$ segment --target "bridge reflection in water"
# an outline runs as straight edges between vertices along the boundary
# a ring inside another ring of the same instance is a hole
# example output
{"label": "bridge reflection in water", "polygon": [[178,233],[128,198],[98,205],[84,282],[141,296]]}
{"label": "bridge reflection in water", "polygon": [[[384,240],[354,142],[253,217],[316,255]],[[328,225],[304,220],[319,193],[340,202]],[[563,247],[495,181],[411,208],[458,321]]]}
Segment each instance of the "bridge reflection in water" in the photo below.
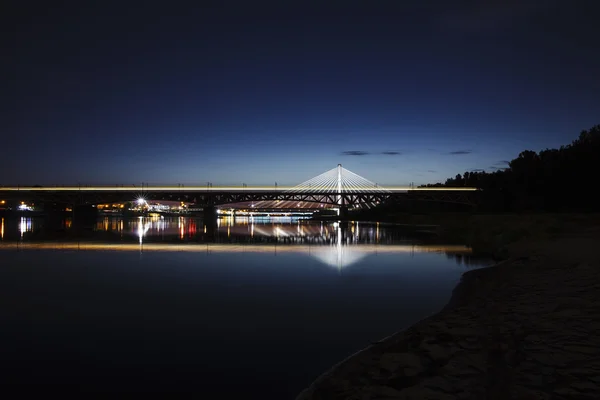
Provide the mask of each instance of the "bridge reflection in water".
{"label": "bridge reflection in water", "polygon": [[[467,259],[473,254],[469,247],[458,245],[433,245],[416,242],[403,232],[398,233],[398,227],[376,223],[309,222],[287,218],[253,219],[225,218],[220,221],[209,241],[205,239],[206,227],[201,220],[183,217],[164,218],[159,216],[128,219],[109,217],[101,218],[94,227],[97,235],[82,240],[76,236],[50,241],[31,241],[28,237],[38,226],[29,217],[19,220],[17,241],[1,241],[0,249],[32,250],[170,252],[239,253],[305,253],[325,264],[341,270],[371,255],[390,253],[444,253],[450,258],[456,258],[458,263],[475,264]],[[101,234],[117,234],[120,240],[116,241]],[[62,226],[71,227],[67,220]],[[2,223],[3,239],[5,229]]]}

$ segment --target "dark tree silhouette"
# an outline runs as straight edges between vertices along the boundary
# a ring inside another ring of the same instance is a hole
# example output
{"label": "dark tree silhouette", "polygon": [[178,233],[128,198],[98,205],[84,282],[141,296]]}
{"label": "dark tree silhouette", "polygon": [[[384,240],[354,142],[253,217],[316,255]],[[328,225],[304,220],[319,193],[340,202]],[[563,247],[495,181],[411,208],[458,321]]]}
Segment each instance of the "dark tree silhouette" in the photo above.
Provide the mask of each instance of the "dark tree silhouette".
{"label": "dark tree silhouette", "polygon": [[488,210],[525,211],[590,211],[600,209],[600,200],[596,195],[596,182],[600,182],[600,124],[582,132],[571,144],[555,149],[546,149],[537,153],[528,149],[522,152],[508,164],[508,168],[491,172],[480,171],[469,172],[447,179],[445,183],[430,184],[423,187],[476,187],[483,190],[483,208]]}

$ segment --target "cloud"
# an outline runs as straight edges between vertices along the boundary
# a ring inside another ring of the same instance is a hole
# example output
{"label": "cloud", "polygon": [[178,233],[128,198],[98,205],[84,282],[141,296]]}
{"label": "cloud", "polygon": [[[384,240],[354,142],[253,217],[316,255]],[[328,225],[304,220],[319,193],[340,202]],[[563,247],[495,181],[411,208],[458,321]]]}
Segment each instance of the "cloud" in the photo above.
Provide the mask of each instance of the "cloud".
{"label": "cloud", "polygon": [[432,170],[427,170],[428,173],[435,173],[438,171]]}
{"label": "cloud", "polygon": [[510,161],[505,160],[501,160],[494,164],[495,165],[509,165],[510,163]]}
{"label": "cloud", "polygon": [[472,152],[472,150],[460,150],[456,151],[453,151],[447,154],[454,155],[460,155],[471,154]]}
{"label": "cloud", "polygon": [[488,168],[491,168],[489,169],[498,170],[504,170],[508,168],[506,167],[500,167],[496,166],[492,166]]}
{"label": "cloud", "polygon": [[347,156],[362,156],[374,154],[388,155],[390,156],[397,155],[401,155],[402,153],[398,151],[384,151],[372,153],[372,152],[357,150],[354,150],[350,151],[342,151],[341,154]]}
{"label": "cloud", "polygon": [[470,169],[469,172],[485,172],[485,170],[483,169]]}

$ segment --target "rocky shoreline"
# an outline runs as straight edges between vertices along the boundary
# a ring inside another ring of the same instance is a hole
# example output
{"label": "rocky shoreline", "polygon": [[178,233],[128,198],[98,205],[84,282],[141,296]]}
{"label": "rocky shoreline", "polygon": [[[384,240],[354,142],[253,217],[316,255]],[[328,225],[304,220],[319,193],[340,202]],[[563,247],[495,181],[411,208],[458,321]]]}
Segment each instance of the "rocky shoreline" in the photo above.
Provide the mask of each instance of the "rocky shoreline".
{"label": "rocky shoreline", "polygon": [[540,241],[515,244],[510,249],[511,258],[492,267],[466,272],[447,306],[438,313],[357,353],[330,369],[299,395],[295,400],[473,399],[600,399],[600,250],[600,232],[595,228],[573,235]]}

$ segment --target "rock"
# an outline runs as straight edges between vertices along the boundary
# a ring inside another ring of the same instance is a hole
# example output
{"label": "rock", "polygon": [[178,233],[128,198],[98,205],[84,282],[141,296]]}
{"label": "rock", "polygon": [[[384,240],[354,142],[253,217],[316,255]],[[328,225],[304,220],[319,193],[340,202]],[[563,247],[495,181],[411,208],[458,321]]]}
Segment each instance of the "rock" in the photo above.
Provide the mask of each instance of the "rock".
{"label": "rock", "polygon": [[449,358],[453,353],[457,351],[456,347],[450,346],[442,346],[438,344],[434,343],[422,343],[421,348],[431,359],[436,360],[443,360]]}
{"label": "rock", "polygon": [[578,381],[571,384],[570,387],[575,389],[581,392],[588,393],[593,393],[597,395],[600,395],[600,388],[597,384],[587,381]]}
{"label": "rock", "polygon": [[392,400],[452,400],[456,400],[456,396],[431,388],[419,386],[403,390],[402,395]]}
{"label": "rock", "polygon": [[523,388],[518,388],[513,391],[513,398],[517,399],[526,400],[549,400],[553,398],[553,396],[540,390],[531,389]]}
{"label": "rock", "polygon": [[388,353],[382,355],[379,364],[380,368],[393,372],[402,372],[403,375],[408,376],[413,376],[417,375],[423,371],[423,365],[421,359],[421,357],[413,353]]}
{"label": "rock", "polygon": [[346,400],[391,400],[402,399],[407,398],[402,395],[401,392],[393,388],[385,386],[366,386],[368,387],[363,387],[357,390],[353,393],[343,398]]}
{"label": "rock", "polygon": [[443,377],[438,375],[438,376],[431,377],[422,382],[420,385],[428,389],[434,390],[437,392],[442,392],[449,393],[455,389],[451,383],[447,379]]}

